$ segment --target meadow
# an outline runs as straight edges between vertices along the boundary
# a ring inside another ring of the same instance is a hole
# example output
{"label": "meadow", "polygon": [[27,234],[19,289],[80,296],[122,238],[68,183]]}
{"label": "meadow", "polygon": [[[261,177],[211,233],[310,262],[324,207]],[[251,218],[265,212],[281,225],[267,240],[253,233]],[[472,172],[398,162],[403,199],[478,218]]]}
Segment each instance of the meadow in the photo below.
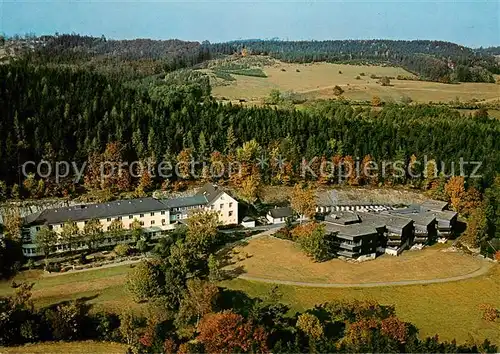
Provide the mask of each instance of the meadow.
{"label": "meadow", "polygon": [[253,104],[261,104],[274,88],[284,92],[292,91],[309,100],[334,98],[333,87],[340,86],[344,91],[343,96],[348,99],[356,101],[370,101],[373,96],[379,96],[383,102],[399,102],[404,98],[423,103],[432,102],[449,102],[458,98],[461,102],[466,102],[472,99],[493,101],[500,98],[500,85],[492,83],[471,83],[447,84],[423,81],[391,79],[391,86],[381,86],[378,77],[386,76],[395,78],[399,75],[406,78],[414,78],[414,75],[399,67],[322,63],[293,64],[274,61],[261,66],[267,77],[233,76],[235,80],[231,81],[219,80],[212,82],[213,88],[212,92],[215,97],[220,99],[235,100],[244,99]]}

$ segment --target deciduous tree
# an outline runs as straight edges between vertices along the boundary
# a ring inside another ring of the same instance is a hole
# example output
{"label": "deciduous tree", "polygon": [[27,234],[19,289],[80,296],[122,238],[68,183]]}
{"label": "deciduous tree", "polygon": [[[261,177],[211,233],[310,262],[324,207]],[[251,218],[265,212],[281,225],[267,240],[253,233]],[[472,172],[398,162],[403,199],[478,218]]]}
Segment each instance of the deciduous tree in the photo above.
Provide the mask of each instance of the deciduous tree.
{"label": "deciduous tree", "polygon": [[301,217],[306,217],[312,219],[316,212],[316,199],[315,192],[312,188],[306,187],[296,184],[292,192],[290,201],[292,209],[296,211]]}
{"label": "deciduous tree", "polygon": [[209,353],[259,352],[267,352],[267,336],[262,327],[255,327],[249,322],[245,320],[242,316],[229,311],[219,313],[211,313],[204,316],[199,323],[197,340],[204,344],[205,350]]}

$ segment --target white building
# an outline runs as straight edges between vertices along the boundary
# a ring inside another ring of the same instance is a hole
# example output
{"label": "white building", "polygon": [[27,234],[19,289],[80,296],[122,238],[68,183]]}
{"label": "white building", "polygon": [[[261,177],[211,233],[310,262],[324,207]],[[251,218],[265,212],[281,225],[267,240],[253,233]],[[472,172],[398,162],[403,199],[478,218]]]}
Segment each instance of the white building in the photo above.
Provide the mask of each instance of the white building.
{"label": "white building", "polygon": [[[123,230],[131,230],[133,220],[138,220],[142,226],[145,233],[152,238],[160,237],[176,227],[181,220],[187,219],[190,211],[198,209],[215,210],[219,213],[219,220],[222,225],[238,224],[238,202],[228,194],[217,187],[207,183],[194,196],[171,199],[140,198],[136,199],[114,201],[105,203],[82,205],[49,209],[27,216],[24,220],[25,225],[22,234],[24,255],[30,257],[42,255],[37,249],[35,241],[37,233],[43,226],[47,226],[59,235],[62,230],[63,224],[69,221],[75,222],[79,230],[83,231],[85,224],[92,219],[98,219],[104,232],[110,231],[111,223],[115,220],[121,221]],[[126,232],[119,239],[106,237],[101,246],[109,246],[119,243],[132,241],[132,236]],[[60,242],[55,245],[56,252],[63,252],[69,250],[69,245]],[[71,247],[76,250],[86,248],[86,244],[82,241]]]}
{"label": "white building", "polygon": [[266,218],[270,224],[276,224],[285,223],[287,219],[293,216],[293,210],[289,207],[282,207],[280,208],[274,208],[270,210],[269,211],[266,216]]}

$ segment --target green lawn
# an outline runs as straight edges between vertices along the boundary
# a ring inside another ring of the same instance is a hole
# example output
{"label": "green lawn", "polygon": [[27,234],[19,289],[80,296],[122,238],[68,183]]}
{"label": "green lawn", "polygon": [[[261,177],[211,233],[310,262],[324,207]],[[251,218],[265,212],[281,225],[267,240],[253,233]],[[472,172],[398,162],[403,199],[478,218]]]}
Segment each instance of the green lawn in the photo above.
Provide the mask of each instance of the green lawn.
{"label": "green lawn", "polygon": [[[65,274],[51,277],[43,277],[41,272],[35,271],[24,272],[18,275],[14,280],[18,282],[20,281],[35,282],[32,292],[34,301],[37,306],[44,306],[54,304],[62,301],[71,300],[82,298],[95,305],[95,310],[103,309],[120,312],[126,307],[141,307],[133,302],[125,287],[126,277],[131,268],[130,264],[113,267],[93,270],[82,272]],[[13,290],[10,286],[10,282],[0,282],[0,296],[12,294]]]}
{"label": "green lawn", "polygon": [[[449,340],[456,338],[458,342],[473,341],[482,341],[485,337],[496,343],[500,343],[500,321],[490,323],[482,319],[482,313],[478,306],[484,303],[490,303],[500,309],[500,266],[495,266],[487,275],[463,281],[438,284],[393,287],[336,289],[297,287],[280,285],[279,290],[283,294],[282,301],[290,306],[293,311],[300,311],[318,304],[336,299],[373,299],[382,304],[394,304],[398,315],[403,319],[414,323],[420,330],[420,337],[430,336],[437,333],[442,340]],[[226,287],[237,290],[241,290],[255,297],[264,297],[273,285],[236,279],[221,283]]]}

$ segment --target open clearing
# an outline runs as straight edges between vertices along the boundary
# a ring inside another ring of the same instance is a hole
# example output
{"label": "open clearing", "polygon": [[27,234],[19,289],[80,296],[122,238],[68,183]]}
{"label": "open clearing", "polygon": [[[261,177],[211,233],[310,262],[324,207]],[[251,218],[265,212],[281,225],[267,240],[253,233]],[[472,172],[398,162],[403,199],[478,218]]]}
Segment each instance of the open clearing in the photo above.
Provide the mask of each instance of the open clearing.
{"label": "open clearing", "polygon": [[107,342],[84,341],[82,342],[60,342],[44,343],[15,347],[0,347],[0,353],[10,354],[11,353],[22,354],[26,353],[35,354],[60,353],[75,354],[93,353],[98,354],[112,354],[125,353],[127,350],[127,346],[123,344]]}
{"label": "open clearing", "polygon": [[319,263],[311,261],[300,249],[296,243],[271,237],[264,237],[250,240],[246,246],[236,248],[232,251],[238,252],[233,257],[234,264],[229,267],[238,267],[243,270],[245,275],[252,277],[273,280],[315,283],[355,284],[364,283],[371,283],[392,282],[414,280],[426,280],[453,277],[472,273],[480,269],[485,261],[453,252],[446,252],[447,246],[437,245],[427,248],[422,251],[407,251],[398,257],[384,255],[372,261],[357,263],[350,263],[337,259]]}
{"label": "open clearing", "polygon": [[278,89],[283,92],[290,91],[303,94],[307,99],[317,99],[334,98],[333,87],[338,84],[344,91],[344,97],[358,101],[369,101],[374,95],[378,96],[384,101],[392,101],[399,102],[402,97],[406,96],[417,102],[448,102],[458,97],[462,102],[469,101],[474,98],[480,100],[491,100],[500,98],[500,85],[493,83],[476,83],[444,84],[432,82],[391,79],[391,86],[381,86],[376,79],[369,78],[372,74],[378,77],[384,76],[395,77],[399,75],[406,77],[413,77],[413,75],[401,68],[393,67],[323,63],[293,64],[274,61],[273,65],[262,59],[266,64],[261,67],[268,77],[266,78],[233,75],[234,81],[217,80],[213,86],[212,92],[215,97],[232,100],[245,99],[254,104],[261,104],[263,98],[269,95],[271,89]]}

